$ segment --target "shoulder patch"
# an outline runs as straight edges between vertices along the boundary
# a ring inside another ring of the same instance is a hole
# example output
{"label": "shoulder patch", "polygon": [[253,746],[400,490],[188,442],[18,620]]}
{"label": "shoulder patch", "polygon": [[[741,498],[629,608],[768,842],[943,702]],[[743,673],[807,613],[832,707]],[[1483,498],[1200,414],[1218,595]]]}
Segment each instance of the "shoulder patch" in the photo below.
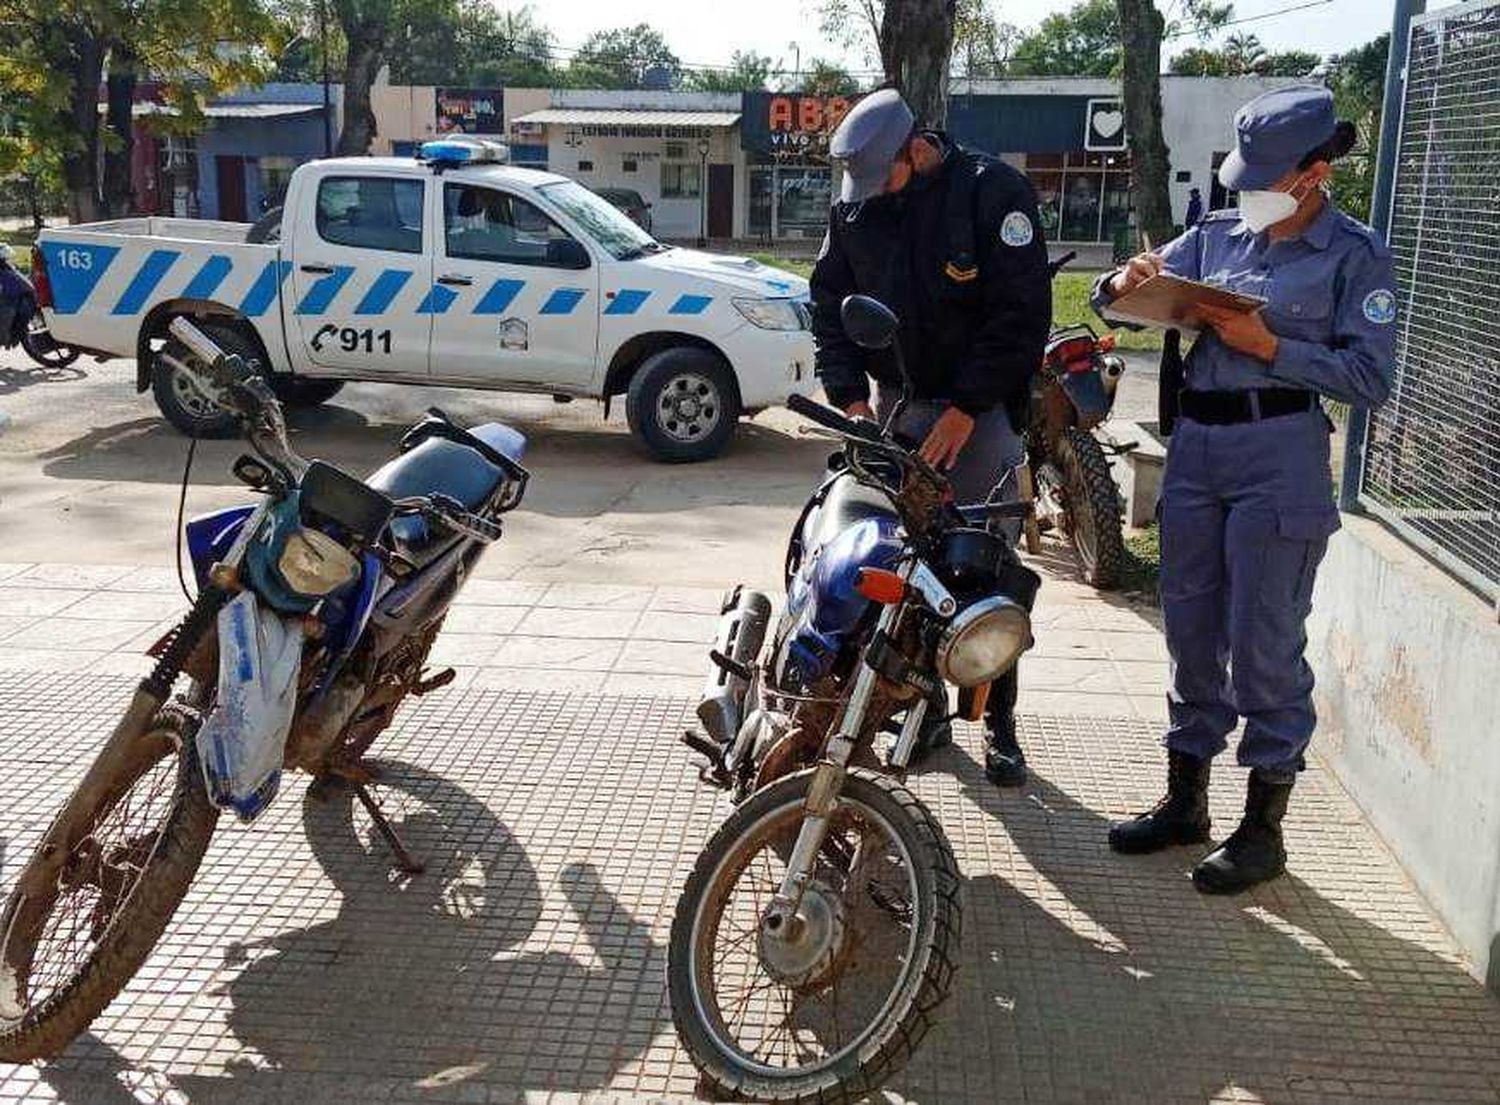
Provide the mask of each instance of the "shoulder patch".
{"label": "shoulder patch", "polygon": [[1000,234],[1001,240],[1008,246],[1019,248],[1031,244],[1034,238],[1034,230],[1031,220],[1024,211],[1015,210],[1006,215],[1001,225]]}
{"label": "shoulder patch", "polygon": [[1369,322],[1378,325],[1388,325],[1395,321],[1397,313],[1397,303],[1395,294],[1390,289],[1380,288],[1369,293],[1363,300],[1362,313]]}

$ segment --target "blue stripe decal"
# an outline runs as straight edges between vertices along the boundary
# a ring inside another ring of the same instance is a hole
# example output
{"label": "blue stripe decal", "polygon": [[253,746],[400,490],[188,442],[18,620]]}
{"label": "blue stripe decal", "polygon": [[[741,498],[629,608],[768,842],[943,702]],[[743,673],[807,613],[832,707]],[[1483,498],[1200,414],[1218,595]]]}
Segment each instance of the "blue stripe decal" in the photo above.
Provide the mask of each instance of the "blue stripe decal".
{"label": "blue stripe decal", "polygon": [[53,293],[55,313],[72,314],[81,309],[119,251],[119,247],[95,245],[63,240],[40,243]]}
{"label": "blue stripe decal", "polygon": [[183,297],[203,299],[211,297],[232,270],[232,261],[228,256],[215,254],[209,257],[190,281],[182,293]]}
{"label": "blue stripe decal", "polygon": [[681,314],[692,315],[701,314],[709,305],[712,301],[712,297],[697,295],[685,294],[680,296],[669,310],[669,314]]}
{"label": "blue stripe decal", "polygon": [[385,269],[371,285],[352,312],[357,316],[368,315],[378,315],[385,312],[412,276],[412,272],[407,270]]}
{"label": "blue stripe decal", "polygon": [[276,300],[280,285],[292,269],[291,261],[272,261],[268,262],[247,293],[240,305],[241,312],[250,317],[257,317],[265,313]]}
{"label": "blue stripe decal", "polygon": [[649,291],[634,289],[621,289],[603,312],[606,315],[627,315],[634,314],[651,295]]}
{"label": "blue stripe decal", "polygon": [[586,290],[574,288],[559,288],[552,293],[540,309],[540,315],[566,315],[571,313],[586,295]]}
{"label": "blue stripe decal", "polygon": [[433,285],[416,310],[416,314],[444,314],[457,298],[457,293],[442,285]]}
{"label": "blue stripe decal", "polygon": [[111,314],[118,316],[133,315],[141,311],[147,300],[166,273],[181,255],[180,251],[157,249],[150,253],[112,309]]}
{"label": "blue stripe decal", "polygon": [[473,314],[498,314],[505,311],[524,287],[524,281],[509,279],[497,279],[476,305]]}
{"label": "blue stripe decal", "polygon": [[335,266],[332,273],[324,276],[314,282],[299,302],[294,312],[298,315],[318,316],[326,311],[353,271],[352,266]]}

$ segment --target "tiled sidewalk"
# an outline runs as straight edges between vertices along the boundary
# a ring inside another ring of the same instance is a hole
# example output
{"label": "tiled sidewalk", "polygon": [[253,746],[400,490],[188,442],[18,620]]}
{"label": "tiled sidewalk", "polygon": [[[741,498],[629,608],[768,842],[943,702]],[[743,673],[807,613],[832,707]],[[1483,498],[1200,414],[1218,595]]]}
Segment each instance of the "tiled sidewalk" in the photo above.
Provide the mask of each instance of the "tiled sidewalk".
{"label": "tiled sidewalk", "polygon": [[[456,668],[458,686],[479,689],[692,697],[701,689],[722,592],[712,589],[476,579],[465,585],[433,651],[432,664]],[[141,652],[164,632],[186,607],[175,574],[166,568],[52,564],[0,564],[0,671],[80,671],[137,676],[148,666]],[[1101,600],[1090,588],[1050,578],[1041,591],[1035,618],[1037,645],[1022,664],[1023,710],[1158,720],[1162,712],[1167,660],[1150,611]]]}
{"label": "tiled sidewalk", "polygon": [[[696,781],[693,762],[674,742],[692,706],[686,697],[498,692],[470,687],[434,693],[403,713],[376,752],[393,766],[378,794],[429,868],[419,878],[396,880],[351,800],[306,798],[297,779],[252,829],[223,820],[194,886],[155,955],[125,992],[61,1060],[42,1067],[0,1067],[0,1102],[138,1103],[657,1102],[690,1100],[696,1078],[672,1031],[663,990],[665,947],[674,900],[697,851],[728,808]],[[1027,713],[1020,727],[1035,773],[1024,791],[998,792],[983,780],[975,727],[908,781],[947,829],[962,868],[965,920],[956,994],[888,1100],[943,1105],[1245,1102],[1278,1105],[1500,1101],[1500,1004],[1463,971],[1450,943],[1348,801],[1315,766],[1298,785],[1289,822],[1290,875],[1240,900],[1202,898],[1185,879],[1193,850],[1127,860],[1106,850],[1104,824],[1154,797],[1162,770],[1152,726],[1143,721]],[[0,894],[130,691],[120,675],[0,672]],[[1221,833],[1234,823],[1243,776],[1230,766],[1215,775],[1212,812]]]}

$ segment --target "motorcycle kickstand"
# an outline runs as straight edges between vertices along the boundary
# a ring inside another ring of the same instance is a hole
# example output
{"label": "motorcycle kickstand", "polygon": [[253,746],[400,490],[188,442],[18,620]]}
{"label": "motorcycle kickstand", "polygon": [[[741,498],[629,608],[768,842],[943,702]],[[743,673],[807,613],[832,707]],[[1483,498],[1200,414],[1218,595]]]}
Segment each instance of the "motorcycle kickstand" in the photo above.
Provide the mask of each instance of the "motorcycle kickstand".
{"label": "motorcycle kickstand", "polygon": [[345,780],[370,816],[375,827],[395,857],[397,869],[406,874],[415,875],[423,873],[425,864],[412,855],[393,827],[376,800],[370,793],[365,783],[351,780]]}

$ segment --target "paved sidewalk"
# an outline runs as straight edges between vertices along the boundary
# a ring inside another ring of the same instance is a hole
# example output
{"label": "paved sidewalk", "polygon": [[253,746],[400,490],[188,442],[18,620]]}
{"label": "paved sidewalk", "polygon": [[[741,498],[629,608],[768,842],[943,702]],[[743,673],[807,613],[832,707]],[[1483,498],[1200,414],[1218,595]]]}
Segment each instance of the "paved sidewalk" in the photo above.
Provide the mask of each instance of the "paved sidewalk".
{"label": "paved sidewalk", "polygon": [[[694,697],[701,691],[723,591],[704,588],[476,579],[465,585],[432,652],[433,666],[454,666],[459,688]],[[174,572],[164,567],[0,563],[0,671],[79,671],[138,676],[150,667],[142,651],[160,637],[187,608]],[[1163,710],[1167,658],[1151,611],[1119,599],[1103,600],[1091,589],[1066,579],[1049,578],[1040,595],[1035,617],[1037,645],[1023,662],[1023,710],[1160,720]]]}
{"label": "paved sidewalk", "polygon": [[[57,1063],[0,1069],[0,1101],[97,1103],[691,1101],[696,1077],[672,1030],[661,979],[673,903],[697,851],[728,809],[675,739],[690,721],[718,593],[699,589],[478,580],[470,584],[442,639],[443,657],[462,671],[461,683],[411,704],[375,751],[391,765],[379,797],[430,869],[417,879],[395,879],[366,819],[347,798],[315,801],[297,777],[252,829],[223,820],[196,883],[156,953],[125,993]],[[1450,941],[1351,803],[1316,764],[1298,784],[1289,821],[1290,875],[1240,900],[1205,899],[1186,880],[1195,850],[1127,860],[1107,851],[1104,825],[1156,798],[1163,769],[1156,738],[1165,665],[1150,613],[1051,578],[1042,592],[1036,651],[1026,659],[1021,731],[1034,774],[1024,791],[998,792],[982,779],[980,730],[961,724],[956,744],[908,780],[949,832],[966,883],[959,988],[890,1099],[931,1104],[1253,1102],[1278,1105],[1500,1102],[1500,1003],[1469,975]],[[159,569],[0,565],[0,894],[114,720],[143,664],[138,654],[182,603],[173,576]],[[1221,834],[1236,822],[1244,775],[1227,758],[1213,785],[1213,816]]]}

